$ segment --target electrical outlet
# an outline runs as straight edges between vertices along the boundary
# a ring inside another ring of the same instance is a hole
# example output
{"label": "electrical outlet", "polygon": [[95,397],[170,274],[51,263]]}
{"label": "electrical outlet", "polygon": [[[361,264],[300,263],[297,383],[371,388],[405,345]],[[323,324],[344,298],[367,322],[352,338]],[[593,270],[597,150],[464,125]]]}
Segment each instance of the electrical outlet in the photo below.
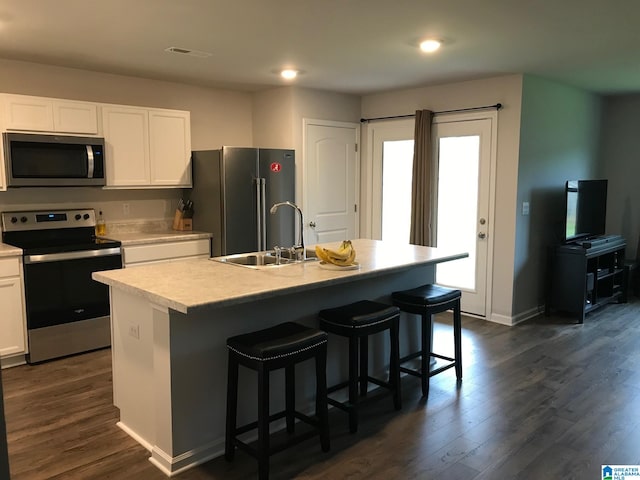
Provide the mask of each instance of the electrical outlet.
{"label": "electrical outlet", "polygon": [[530,206],[529,202],[526,202],[526,201],[522,203],[522,215],[525,216],[529,215]]}
{"label": "electrical outlet", "polygon": [[130,212],[130,204],[128,203],[123,203],[122,205],[123,209],[123,213],[125,216],[129,216]]}
{"label": "electrical outlet", "polygon": [[129,327],[129,335],[134,338],[138,340],[139,340],[140,336],[140,328],[139,324],[130,324]]}

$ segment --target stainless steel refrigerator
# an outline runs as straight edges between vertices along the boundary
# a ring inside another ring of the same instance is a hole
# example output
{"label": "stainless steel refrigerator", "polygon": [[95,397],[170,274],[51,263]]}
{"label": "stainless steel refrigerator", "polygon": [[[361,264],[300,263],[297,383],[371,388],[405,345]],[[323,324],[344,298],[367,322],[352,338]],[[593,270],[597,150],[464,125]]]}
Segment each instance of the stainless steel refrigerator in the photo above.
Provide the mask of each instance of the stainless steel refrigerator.
{"label": "stainless steel refrigerator", "polygon": [[295,159],[293,150],[232,147],[223,147],[218,150],[192,151],[193,186],[190,197],[194,204],[193,229],[212,233],[212,255],[216,256],[272,249],[275,245],[286,247],[294,246],[295,234],[295,210],[291,208],[279,208],[274,215],[269,213],[270,207],[275,203],[285,201],[295,202]]}

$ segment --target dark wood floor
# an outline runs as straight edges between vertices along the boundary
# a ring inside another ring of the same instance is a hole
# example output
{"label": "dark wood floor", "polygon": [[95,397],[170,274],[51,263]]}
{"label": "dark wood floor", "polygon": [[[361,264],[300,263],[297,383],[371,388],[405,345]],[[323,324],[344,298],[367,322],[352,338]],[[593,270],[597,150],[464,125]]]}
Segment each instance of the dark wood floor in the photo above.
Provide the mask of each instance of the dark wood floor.
{"label": "dark wood floor", "polygon": [[[421,400],[417,378],[403,378],[403,410],[394,412],[389,398],[366,406],[357,435],[349,435],[343,412],[331,411],[332,439],[331,452],[324,454],[314,439],[271,458],[272,478],[279,479],[426,479],[437,478],[473,480],[562,478],[567,479],[601,478],[600,464],[640,464],[640,302],[636,300],[626,305],[612,305],[590,315],[583,325],[574,324],[572,319],[561,317],[541,318],[512,328],[468,318],[463,319],[464,381],[457,389],[453,369],[432,378],[429,400]],[[109,349],[33,366],[23,366],[3,371],[10,463],[13,479],[166,479],[148,460],[148,452],[115,426],[117,411],[111,404],[111,369]],[[175,477],[180,480],[255,478],[256,461],[239,451],[232,465],[219,458]],[[437,324],[437,344],[449,345],[449,327]]]}

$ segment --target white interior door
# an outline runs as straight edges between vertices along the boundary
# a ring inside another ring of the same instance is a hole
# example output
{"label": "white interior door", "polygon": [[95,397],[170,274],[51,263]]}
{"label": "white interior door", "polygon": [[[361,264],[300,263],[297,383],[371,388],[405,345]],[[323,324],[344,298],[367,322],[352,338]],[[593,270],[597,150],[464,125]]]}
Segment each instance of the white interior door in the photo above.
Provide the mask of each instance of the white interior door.
{"label": "white interior door", "polygon": [[492,240],[491,193],[491,166],[495,149],[492,118],[484,118],[455,121],[452,117],[448,122],[446,117],[441,120],[436,119],[433,126],[434,145],[438,176],[436,227],[437,245],[468,252],[469,258],[438,265],[436,269],[436,280],[438,284],[454,287],[463,291],[462,311],[479,316],[486,317],[489,255]]}
{"label": "white interior door", "polygon": [[357,148],[359,137],[359,124],[305,120],[304,131],[304,190],[305,236],[307,244],[335,242],[358,237],[359,159]]}

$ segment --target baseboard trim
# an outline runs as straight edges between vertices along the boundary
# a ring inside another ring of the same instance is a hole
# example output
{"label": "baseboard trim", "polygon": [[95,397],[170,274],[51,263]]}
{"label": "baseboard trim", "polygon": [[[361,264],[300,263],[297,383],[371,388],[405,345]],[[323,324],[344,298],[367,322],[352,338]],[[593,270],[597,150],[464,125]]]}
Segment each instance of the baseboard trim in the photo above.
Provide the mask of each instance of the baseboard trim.
{"label": "baseboard trim", "polygon": [[492,322],[508,326],[514,326],[518,324],[526,321],[536,317],[536,316],[540,315],[540,311],[539,307],[535,307],[520,313],[514,316],[509,316],[492,313],[488,320]]}
{"label": "baseboard trim", "polygon": [[224,454],[224,440],[221,440],[208,443],[197,448],[183,453],[175,457],[173,457],[156,446],[152,448],[149,461],[166,475],[170,477],[176,475]]}
{"label": "baseboard trim", "polygon": [[487,319],[487,320],[492,322],[508,326],[512,326],[513,325],[513,321],[511,316],[500,315],[495,313],[492,313]]}
{"label": "baseboard trim", "polygon": [[25,354],[20,354],[4,357],[0,360],[0,364],[2,369],[9,368],[17,366],[26,364]]}
{"label": "baseboard trim", "polygon": [[121,421],[117,421],[116,425],[135,440],[140,444],[147,450],[151,452],[153,448],[153,445],[149,443],[149,442],[134,431]]}

